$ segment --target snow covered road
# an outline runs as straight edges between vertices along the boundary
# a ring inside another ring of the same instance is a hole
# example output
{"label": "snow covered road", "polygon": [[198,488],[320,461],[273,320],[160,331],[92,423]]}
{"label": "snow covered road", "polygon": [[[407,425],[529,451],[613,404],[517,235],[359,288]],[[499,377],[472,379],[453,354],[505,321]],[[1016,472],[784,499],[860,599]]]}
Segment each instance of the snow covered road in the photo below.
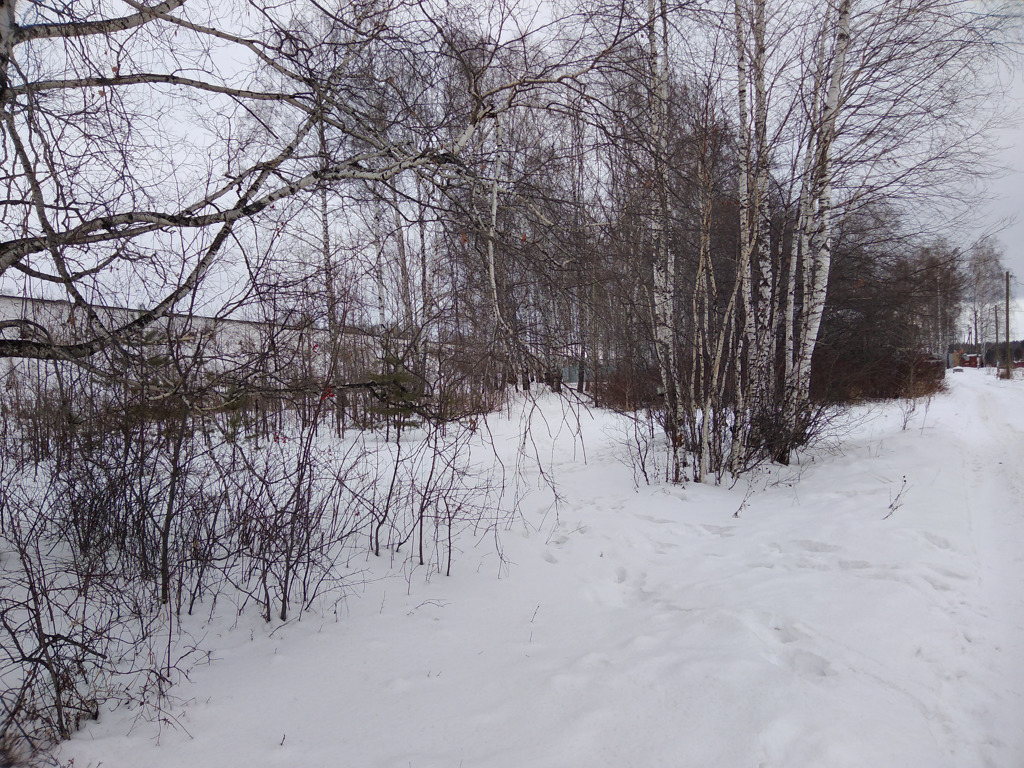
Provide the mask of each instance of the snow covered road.
{"label": "snow covered road", "polygon": [[[431,576],[423,569],[373,582],[337,616],[311,616],[275,630],[249,615],[196,629],[217,660],[178,689],[177,729],[140,721],[128,736],[135,712],[108,712],[61,749],[59,759],[78,768],[285,766],[521,768],[525,766],[783,768],[1022,767],[1024,758],[1024,381],[1002,382],[981,370],[949,375],[950,391],[906,416],[897,403],[860,412],[838,451],[820,452],[792,467],[774,468],[731,490],[709,486],[634,485],[619,422],[610,414],[583,414],[581,426],[586,458],[571,429],[557,429],[561,406],[552,397],[541,404],[554,436],[535,418],[534,438],[562,497],[559,505],[535,473],[524,478],[523,518],[501,537],[501,558],[491,538],[465,539],[452,577]],[[491,428],[514,452],[520,421],[492,419]],[[385,563],[371,559],[366,566],[382,576]]]}

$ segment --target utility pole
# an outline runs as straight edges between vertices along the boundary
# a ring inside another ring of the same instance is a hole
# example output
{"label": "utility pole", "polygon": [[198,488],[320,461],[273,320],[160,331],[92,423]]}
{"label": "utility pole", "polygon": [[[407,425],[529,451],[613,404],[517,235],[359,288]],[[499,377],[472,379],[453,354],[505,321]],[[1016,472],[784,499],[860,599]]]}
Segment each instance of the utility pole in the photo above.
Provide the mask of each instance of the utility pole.
{"label": "utility pole", "polygon": [[1013,366],[1011,354],[1010,335],[1010,272],[1006,271],[1005,277],[1006,285],[1005,294],[1006,298],[1005,317],[1005,331],[1006,371],[1005,378],[1009,379],[1012,378]]}
{"label": "utility pole", "polygon": [[996,371],[998,376],[1000,366],[998,358],[999,358],[999,314],[999,308],[997,302],[993,307],[995,315],[995,334],[994,363],[997,370]]}

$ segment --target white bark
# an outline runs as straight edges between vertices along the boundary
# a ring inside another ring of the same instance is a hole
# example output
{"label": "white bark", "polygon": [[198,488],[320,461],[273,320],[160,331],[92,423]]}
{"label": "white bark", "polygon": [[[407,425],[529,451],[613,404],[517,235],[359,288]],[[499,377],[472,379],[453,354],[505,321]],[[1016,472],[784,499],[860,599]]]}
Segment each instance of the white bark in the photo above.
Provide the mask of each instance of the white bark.
{"label": "white bark", "polygon": [[405,331],[413,334],[413,343],[418,345],[418,334],[414,333],[417,323],[413,300],[412,272],[410,268],[408,253],[405,222],[401,210],[397,187],[393,180],[390,185],[392,198],[391,202],[394,214],[396,245],[400,282],[399,291],[404,317],[401,325]]}
{"label": "white bark", "polygon": [[737,93],[739,120],[740,144],[738,160],[738,201],[740,248],[738,271],[738,283],[743,310],[743,343],[737,343],[734,353],[738,356],[735,362],[737,373],[736,401],[731,452],[734,472],[740,455],[745,452],[749,430],[749,416],[748,409],[751,381],[754,372],[748,362],[754,356],[757,344],[752,291],[752,263],[757,217],[752,211],[750,194],[752,143],[749,119],[749,110],[746,20],[742,0],[734,0],[734,16],[737,62]]}
{"label": "white bark", "polygon": [[651,226],[654,256],[652,299],[652,310],[655,340],[662,383],[665,393],[666,425],[671,451],[671,480],[679,483],[681,476],[679,418],[679,398],[682,391],[676,349],[675,291],[676,287],[675,258],[668,241],[668,191],[669,177],[667,161],[668,143],[668,83],[667,8],[664,0],[649,0],[649,47],[653,100],[651,131],[655,193],[652,203]]}
{"label": "white bark", "polygon": [[[75,22],[36,24],[17,27],[11,36],[14,45],[31,40],[61,38],[66,39],[94,35],[109,34],[139,27],[184,5],[187,0],[170,0],[150,6],[137,2],[126,0],[129,4],[137,9],[136,13],[125,16],[99,20],[90,22]],[[7,17],[7,24],[13,25],[17,0],[0,0],[0,16]],[[6,22],[0,21],[0,46],[5,42],[3,28]]]}
{"label": "white bark", "polygon": [[770,212],[768,188],[770,167],[767,128],[766,55],[765,0],[752,0],[754,6],[752,23],[754,54],[751,66],[754,89],[754,198],[752,202],[751,263],[757,267],[758,281],[756,321],[756,345],[753,357],[752,408],[759,412],[774,400],[775,378],[775,333],[777,312],[775,307],[774,278],[770,239]]}
{"label": "white bark", "polygon": [[749,418],[757,418],[770,409],[775,395],[775,329],[777,314],[770,237],[770,214],[768,188],[770,166],[767,129],[766,48],[766,15],[765,0],[734,0],[733,8],[736,40],[737,70],[737,95],[740,127],[739,192],[740,237],[745,349],[737,350],[743,355],[745,386],[741,389],[737,417],[742,423],[737,431],[736,450],[745,452]]}
{"label": "white bark", "polygon": [[499,342],[504,348],[508,365],[516,376],[521,374],[517,351],[517,342],[502,310],[497,275],[496,255],[497,231],[497,220],[499,197],[503,167],[504,140],[500,122],[495,117],[495,155],[493,175],[490,192],[490,201],[486,248],[487,268],[495,330]]}
{"label": "white bark", "polygon": [[798,402],[806,403],[809,399],[811,363],[825,305],[832,250],[832,204],[831,195],[832,173],[831,157],[839,108],[839,99],[847,54],[850,46],[851,0],[841,0],[838,13],[836,39],[827,92],[823,106],[811,176],[815,195],[810,213],[813,224],[806,239],[809,251],[805,257],[811,260],[804,302],[804,309],[806,320],[799,358],[796,366],[795,379]]}
{"label": "white bark", "polygon": [[710,304],[717,291],[711,257],[712,197],[710,173],[705,158],[701,157],[698,162],[698,180],[701,190],[701,210],[699,244],[699,259],[694,298],[692,323],[694,330],[694,368],[690,386],[690,403],[695,403],[701,398],[699,435],[694,481],[701,482],[706,479],[710,469],[710,458],[709,454],[714,402],[713,396],[720,369],[720,357],[706,365],[711,327]]}

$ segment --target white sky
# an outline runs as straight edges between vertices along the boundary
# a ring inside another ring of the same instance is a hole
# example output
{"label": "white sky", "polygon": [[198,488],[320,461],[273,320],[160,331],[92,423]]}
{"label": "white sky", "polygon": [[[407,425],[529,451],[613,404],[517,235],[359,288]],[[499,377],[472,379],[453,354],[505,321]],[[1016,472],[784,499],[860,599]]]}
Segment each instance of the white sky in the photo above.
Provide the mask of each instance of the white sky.
{"label": "white sky", "polygon": [[1014,111],[1012,125],[1000,133],[999,143],[1002,147],[999,166],[1005,169],[1005,175],[993,182],[991,188],[994,198],[987,207],[987,215],[983,218],[991,225],[1003,219],[1004,229],[997,235],[1004,248],[1004,263],[1015,279],[1014,294],[1024,297],[1024,62],[1014,74],[1007,97],[1009,104]]}
{"label": "white sky", "polygon": [[999,152],[997,165],[1003,170],[1003,176],[992,181],[990,187],[991,201],[981,206],[978,219],[979,234],[998,228],[997,238],[1003,246],[1005,267],[1011,271],[1011,291],[1015,298],[1011,307],[1011,337],[1015,339],[1024,338],[1024,60],[1021,60],[1010,80],[1005,105],[1012,118],[1009,125],[998,136]]}

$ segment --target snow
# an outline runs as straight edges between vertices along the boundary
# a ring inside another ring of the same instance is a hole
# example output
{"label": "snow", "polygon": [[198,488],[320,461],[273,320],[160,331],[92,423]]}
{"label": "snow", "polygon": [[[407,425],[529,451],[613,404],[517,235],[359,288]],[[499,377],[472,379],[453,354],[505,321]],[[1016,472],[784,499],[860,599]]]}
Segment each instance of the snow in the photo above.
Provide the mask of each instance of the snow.
{"label": "snow", "polygon": [[[307,613],[297,622],[267,625],[250,612],[189,628],[213,658],[174,690],[161,723],[124,708],[108,711],[61,747],[58,758],[78,768],[284,766],[434,767],[581,766],[754,766],[765,768],[1024,766],[1024,415],[1024,381],[1000,381],[984,370],[950,374],[949,391],[911,409],[904,402],[855,410],[837,448],[812,452],[790,467],[772,467],[735,486],[635,484],[620,416],[583,412],[579,426],[561,424],[562,403],[549,394],[534,414],[533,445],[560,497],[540,478],[536,463],[519,461],[522,516],[499,537],[462,535],[451,578],[370,557],[365,564],[367,583],[335,612]],[[521,420],[491,417],[487,423],[513,467]]]}

